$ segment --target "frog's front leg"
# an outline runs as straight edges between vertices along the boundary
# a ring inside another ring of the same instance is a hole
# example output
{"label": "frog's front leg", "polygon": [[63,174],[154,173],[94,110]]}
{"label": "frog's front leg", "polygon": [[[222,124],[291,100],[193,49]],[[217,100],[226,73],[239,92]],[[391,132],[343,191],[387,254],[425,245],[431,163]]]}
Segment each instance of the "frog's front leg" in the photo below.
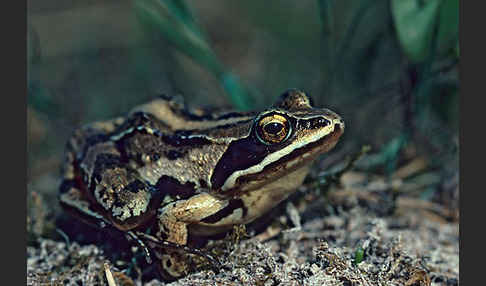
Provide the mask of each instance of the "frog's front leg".
{"label": "frog's front leg", "polygon": [[209,216],[216,213],[228,205],[228,201],[226,200],[219,199],[207,193],[202,193],[185,200],[180,200],[169,204],[160,209],[159,210],[158,220],[159,228],[157,235],[159,237],[165,237],[166,240],[180,245],[186,245],[188,237],[188,226],[193,223],[197,223]]}
{"label": "frog's front leg", "polygon": [[[195,224],[225,208],[228,204],[228,201],[219,199],[207,193],[201,193],[184,200],[176,201],[168,204],[158,210],[158,229],[156,233],[157,238],[164,242],[156,243],[165,248],[165,252],[155,252],[161,262],[157,265],[159,268],[159,272],[164,279],[171,280],[183,276],[188,273],[190,268],[188,260],[188,253],[196,254],[195,250],[187,247],[188,235],[188,225]],[[215,260],[209,255],[197,251],[197,254],[207,258],[214,264]]]}

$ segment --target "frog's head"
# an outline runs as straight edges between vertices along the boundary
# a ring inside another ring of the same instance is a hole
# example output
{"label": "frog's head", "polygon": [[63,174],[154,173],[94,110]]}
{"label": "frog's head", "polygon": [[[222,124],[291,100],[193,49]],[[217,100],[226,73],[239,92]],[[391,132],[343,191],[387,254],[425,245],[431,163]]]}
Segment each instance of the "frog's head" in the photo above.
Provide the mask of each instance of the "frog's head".
{"label": "frog's head", "polygon": [[344,123],[340,116],[328,109],[312,107],[312,102],[306,94],[297,90],[289,90],[280,96],[276,103],[270,108],[256,115],[249,125],[248,133],[237,140],[232,141],[218,163],[211,178],[211,184],[214,189],[220,189],[223,194],[253,190],[272,182],[304,166],[310,165],[317,156],[328,151],[335,146],[344,130]]}

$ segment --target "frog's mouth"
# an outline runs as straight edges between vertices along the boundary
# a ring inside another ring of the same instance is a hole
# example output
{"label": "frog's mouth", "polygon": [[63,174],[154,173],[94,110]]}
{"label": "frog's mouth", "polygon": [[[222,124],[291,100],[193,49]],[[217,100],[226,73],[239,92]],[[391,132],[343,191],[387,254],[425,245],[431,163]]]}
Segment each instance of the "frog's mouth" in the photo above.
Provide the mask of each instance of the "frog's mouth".
{"label": "frog's mouth", "polygon": [[233,188],[225,190],[225,195],[234,195],[258,189],[263,185],[270,183],[295,170],[309,164],[321,154],[326,152],[333,148],[337,143],[344,130],[342,129],[340,124],[336,124],[334,130],[330,133],[315,141],[293,151],[274,162],[270,163],[261,170],[259,172],[246,174],[241,176],[236,179]]}

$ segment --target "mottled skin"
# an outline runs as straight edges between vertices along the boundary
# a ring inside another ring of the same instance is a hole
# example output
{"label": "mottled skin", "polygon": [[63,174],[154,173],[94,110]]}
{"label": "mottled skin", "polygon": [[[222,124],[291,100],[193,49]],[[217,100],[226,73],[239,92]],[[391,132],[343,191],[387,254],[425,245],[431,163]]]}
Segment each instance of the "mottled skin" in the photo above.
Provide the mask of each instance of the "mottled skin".
{"label": "mottled skin", "polygon": [[[330,150],[336,144],[344,129],[344,123],[338,115],[327,109],[312,108],[310,99],[301,91],[290,90],[281,96],[273,106],[263,112],[225,113],[189,112],[185,106],[173,99],[161,98],[135,108],[127,117],[92,124],[76,130],[68,143],[60,195],[60,201],[64,208],[87,222],[102,226],[112,226],[131,235],[141,242],[149,235],[153,240],[181,246],[187,245],[189,235],[206,236],[226,231],[236,224],[246,224],[268,211],[295,191],[308,173],[309,167],[317,156]],[[161,271],[173,277],[180,277],[186,270],[179,254],[169,251],[165,253],[156,250],[156,256],[160,261]],[[152,231],[145,236],[148,226]]]}

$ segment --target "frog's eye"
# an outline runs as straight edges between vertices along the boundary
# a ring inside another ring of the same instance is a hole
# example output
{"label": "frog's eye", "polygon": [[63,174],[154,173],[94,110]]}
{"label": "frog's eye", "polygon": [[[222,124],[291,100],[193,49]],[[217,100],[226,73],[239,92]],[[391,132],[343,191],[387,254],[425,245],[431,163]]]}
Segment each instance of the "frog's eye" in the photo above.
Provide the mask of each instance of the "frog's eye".
{"label": "frog's eye", "polygon": [[258,120],[256,126],[256,133],[259,140],[263,143],[268,145],[273,144],[280,143],[286,140],[289,136],[291,132],[291,128],[289,120],[285,116],[278,114],[271,114],[263,117]]}

